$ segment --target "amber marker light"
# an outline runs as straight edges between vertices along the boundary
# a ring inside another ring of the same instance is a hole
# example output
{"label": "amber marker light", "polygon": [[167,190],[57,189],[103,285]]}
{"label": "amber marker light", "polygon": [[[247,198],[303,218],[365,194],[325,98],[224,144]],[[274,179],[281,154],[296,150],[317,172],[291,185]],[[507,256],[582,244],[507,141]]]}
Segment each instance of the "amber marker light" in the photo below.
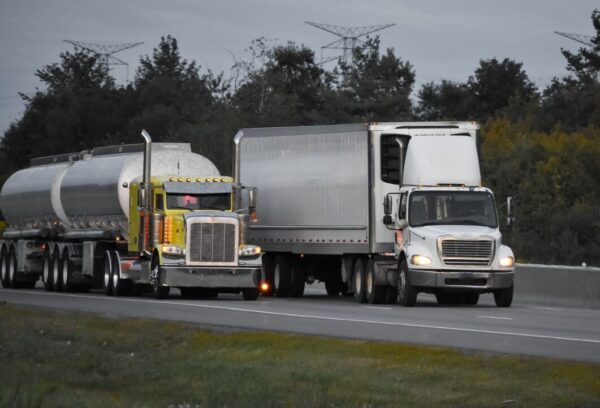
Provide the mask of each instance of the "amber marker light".
{"label": "amber marker light", "polygon": [[266,282],[262,282],[260,285],[260,291],[263,293],[267,293],[269,291],[270,287],[268,283]]}

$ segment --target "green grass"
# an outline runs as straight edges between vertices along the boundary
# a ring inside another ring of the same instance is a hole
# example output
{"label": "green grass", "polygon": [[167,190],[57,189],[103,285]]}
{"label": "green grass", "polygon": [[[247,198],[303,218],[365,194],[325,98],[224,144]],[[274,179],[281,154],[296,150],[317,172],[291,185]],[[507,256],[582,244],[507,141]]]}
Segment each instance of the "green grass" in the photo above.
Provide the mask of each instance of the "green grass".
{"label": "green grass", "polygon": [[533,407],[600,407],[600,365],[568,362],[547,359],[465,353],[448,349],[385,343],[242,331],[212,331],[180,323],[132,319],[109,319],[77,313],[55,312],[0,304],[0,406],[49,407],[81,406],[180,407],[246,406],[251,407],[309,406],[313,407],[402,407],[407,406],[430,407]]}

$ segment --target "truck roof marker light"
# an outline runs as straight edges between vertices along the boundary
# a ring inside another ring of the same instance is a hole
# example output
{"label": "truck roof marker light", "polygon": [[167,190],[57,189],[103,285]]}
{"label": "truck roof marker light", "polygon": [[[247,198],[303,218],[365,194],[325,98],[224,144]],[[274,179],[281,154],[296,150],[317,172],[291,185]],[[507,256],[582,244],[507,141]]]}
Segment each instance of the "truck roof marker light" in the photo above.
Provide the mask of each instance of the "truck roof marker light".
{"label": "truck roof marker light", "polygon": [[213,177],[213,182],[219,182],[220,180],[219,179],[215,177],[214,179]]}
{"label": "truck roof marker light", "polygon": [[197,178],[196,180],[197,182],[201,182],[202,180],[202,178]]}
{"label": "truck roof marker light", "polygon": [[187,179],[186,177],[186,182],[191,182],[192,180],[192,179],[188,177]]}
{"label": "truck roof marker light", "polygon": [[169,181],[172,182],[176,181],[176,178],[175,177],[171,177],[170,176]]}
{"label": "truck roof marker light", "polygon": [[181,177],[179,178],[178,179],[179,182],[183,182],[184,179]]}

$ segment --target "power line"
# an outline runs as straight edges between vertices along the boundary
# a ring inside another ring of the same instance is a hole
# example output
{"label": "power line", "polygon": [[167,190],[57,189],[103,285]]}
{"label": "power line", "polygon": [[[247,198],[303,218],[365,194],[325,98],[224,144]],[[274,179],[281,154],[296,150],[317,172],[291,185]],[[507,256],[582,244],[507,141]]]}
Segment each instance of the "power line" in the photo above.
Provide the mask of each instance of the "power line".
{"label": "power line", "polygon": [[71,40],[63,40],[77,48],[79,48],[91,52],[97,56],[100,66],[104,68],[105,72],[108,73],[111,65],[118,65],[125,66],[127,71],[127,83],[128,81],[128,68],[129,64],[122,60],[114,56],[114,54],[143,44],[143,42],[139,42],[118,44],[101,44],[89,43]]}
{"label": "power line", "polygon": [[592,36],[579,34],[569,33],[554,31],[554,33],[585,45],[587,46],[594,47],[594,45],[591,40],[595,37]]}
{"label": "power line", "polygon": [[[349,62],[353,62],[353,50],[356,49],[358,44],[363,42],[359,38],[395,25],[396,24],[388,24],[367,26],[347,27],[311,22],[305,22],[305,23],[314,27],[330,33],[341,38],[321,47],[321,60],[320,65],[337,59],[341,59],[343,63],[348,64]],[[340,56],[331,57],[325,60],[323,58],[323,49],[338,49],[342,50],[342,55]]]}

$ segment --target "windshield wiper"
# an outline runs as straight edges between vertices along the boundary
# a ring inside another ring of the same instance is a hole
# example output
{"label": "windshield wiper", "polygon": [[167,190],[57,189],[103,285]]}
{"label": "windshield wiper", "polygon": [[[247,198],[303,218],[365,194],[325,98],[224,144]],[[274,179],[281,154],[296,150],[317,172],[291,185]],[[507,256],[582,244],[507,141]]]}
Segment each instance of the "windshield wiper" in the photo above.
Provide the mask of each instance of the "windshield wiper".
{"label": "windshield wiper", "polygon": [[473,225],[484,226],[489,227],[489,225],[481,223],[476,221],[470,220],[454,220],[448,223],[453,224],[458,224]]}

